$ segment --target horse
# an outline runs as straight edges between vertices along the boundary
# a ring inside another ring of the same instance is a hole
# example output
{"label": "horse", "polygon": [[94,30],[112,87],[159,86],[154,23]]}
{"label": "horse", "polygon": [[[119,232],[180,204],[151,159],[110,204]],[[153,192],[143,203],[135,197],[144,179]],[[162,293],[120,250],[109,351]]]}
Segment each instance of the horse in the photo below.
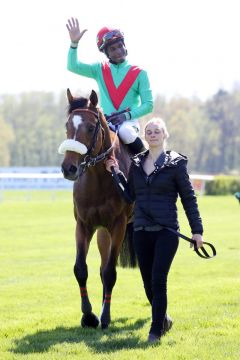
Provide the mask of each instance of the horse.
{"label": "horse", "polygon": [[122,261],[120,265],[132,267],[136,265],[135,257],[132,246],[122,246],[124,239],[128,239],[127,234],[127,225],[132,215],[132,206],[123,199],[111,175],[105,168],[104,160],[114,153],[119,162],[121,170],[127,175],[129,170],[131,160],[125,145],[123,145],[116,134],[110,130],[104,114],[98,106],[98,98],[96,93],[93,89],[89,98],[75,98],[67,88],[68,108],[68,118],[66,124],[67,139],[63,141],[59,148],[59,153],[64,154],[64,159],[61,165],[62,172],[66,179],[74,181],[73,191],[74,214],[76,222],[75,236],[76,240],[76,259],[74,267],[74,273],[80,289],[82,318],[81,325],[96,328],[99,324],[99,319],[93,312],[87,289],[88,270],[86,259],[92,237],[97,229],[97,243],[101,258],[100,275],[103,287],[102,309],[100,317],[101,328],[105,329],[109,326],[111,319],[110,309],[112,292],[117,278],[116,267],[118,262],[118,258],[122,253]]}

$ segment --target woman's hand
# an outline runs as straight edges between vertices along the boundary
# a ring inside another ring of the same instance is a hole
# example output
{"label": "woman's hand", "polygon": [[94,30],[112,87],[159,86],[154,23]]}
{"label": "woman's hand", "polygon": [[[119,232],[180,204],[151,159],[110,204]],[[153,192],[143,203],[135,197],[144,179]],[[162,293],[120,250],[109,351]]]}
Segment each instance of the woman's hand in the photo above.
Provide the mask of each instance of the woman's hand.
{"label": "woman's hand", "polygon": [[[203,239],[201,234],[193,234],[192,236],[192,240],[194,240],[196,244],[197,248],[197,249],[203,246]],[[192,247],[195,245],[191,243],[190,246],[191,247]]]}
{"label": "woman's hand", "polygon": [[117,174],[118,173],[120,172],[117,160],[116,159],[114,156],[112,156],[110,157],[109,158],[105,160],[105,164],[107,171],[111,172],[111,167],[115,167],[114,168]]}
{"label": "woman's hand", "polygon": [[68,19],[68,24],[66,24],[67,30],[68,28],[70,38],[73,43],[78,43],[84,34],[87,30],[87,29],[82,30],[84,31],[80,31],[78,19],[76,18],[70,18],[72,19]]}

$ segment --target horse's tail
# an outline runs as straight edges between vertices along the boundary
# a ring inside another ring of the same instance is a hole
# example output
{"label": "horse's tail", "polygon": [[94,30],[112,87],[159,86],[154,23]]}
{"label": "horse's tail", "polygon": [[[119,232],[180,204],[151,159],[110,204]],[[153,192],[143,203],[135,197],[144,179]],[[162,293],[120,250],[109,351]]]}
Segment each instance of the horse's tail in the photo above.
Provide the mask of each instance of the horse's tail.
{"label": "horse's tail", "polygon": [[127,267],[134,268],[138,266],[137,261],[136,255],[133,244],[133,224],[131,221],[129,224],[128,222],[125,233],[119,256],[119,260],[120,266],[124,268]]}

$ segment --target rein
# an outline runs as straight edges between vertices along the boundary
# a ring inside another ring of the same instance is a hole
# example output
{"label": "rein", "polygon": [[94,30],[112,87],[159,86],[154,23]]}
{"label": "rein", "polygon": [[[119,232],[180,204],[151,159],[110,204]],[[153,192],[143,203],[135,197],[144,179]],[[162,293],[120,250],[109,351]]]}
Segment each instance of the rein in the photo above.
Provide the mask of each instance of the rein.
{"label": "rein", "polygon": [[214,246],[210,243],[206,242],[203,242],[204,245],[206,245],[211,248],[212,252],[212,255],[210,255],[204,247],[204,246],[197,248],[196,243],[196,241],[182,234],[176,230],[165,226],[162,226],[163,228],[168,230],[172,232],[179,237],[180,237],[185,240],[194,245],[194,250],[197,254],[197,255],[201,257],[201,258],[208,259],[212,258],[216,256],[216,250]]}

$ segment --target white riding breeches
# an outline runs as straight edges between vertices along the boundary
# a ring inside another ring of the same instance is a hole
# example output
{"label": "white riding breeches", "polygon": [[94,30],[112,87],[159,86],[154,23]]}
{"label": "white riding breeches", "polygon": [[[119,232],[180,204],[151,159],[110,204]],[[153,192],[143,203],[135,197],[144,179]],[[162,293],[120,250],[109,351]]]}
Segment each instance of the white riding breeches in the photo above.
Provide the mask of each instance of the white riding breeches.
{"label": "white riding breeches", "polygon": [[134,142],[139,135],[140,130],[140,126],[138,121],[134,120],[135,121],[125,121],[119,126],[118,131],[119,137],[122,141],[125,144],[129,144]]}

